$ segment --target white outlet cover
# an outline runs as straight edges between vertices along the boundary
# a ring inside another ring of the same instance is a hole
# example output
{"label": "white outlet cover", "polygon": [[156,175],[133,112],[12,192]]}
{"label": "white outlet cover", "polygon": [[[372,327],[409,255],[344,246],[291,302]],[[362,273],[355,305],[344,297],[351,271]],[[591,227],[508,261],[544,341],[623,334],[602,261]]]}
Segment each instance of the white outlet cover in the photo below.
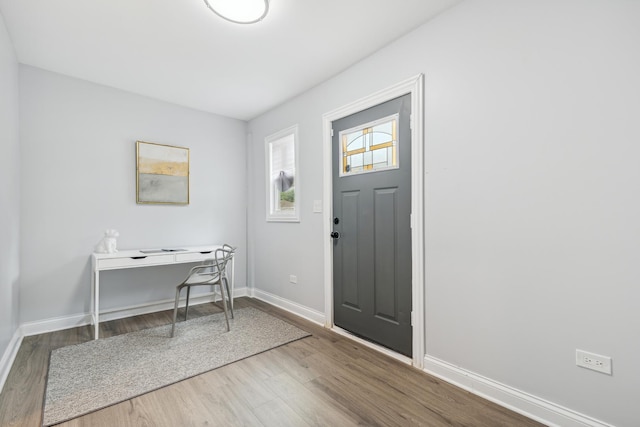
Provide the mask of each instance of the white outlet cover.
{"label": "white outlet cover", "polygon": [[582,367],[610,375],[612,375],[612,361],[611,357],[597,354],[577,349],[576,352],[576,365]]}
{"label": "white outlet cover", "polygon": [[322,211],[322,200],[314,200],[313,203],[313,212],[316,213],[321,213]]}

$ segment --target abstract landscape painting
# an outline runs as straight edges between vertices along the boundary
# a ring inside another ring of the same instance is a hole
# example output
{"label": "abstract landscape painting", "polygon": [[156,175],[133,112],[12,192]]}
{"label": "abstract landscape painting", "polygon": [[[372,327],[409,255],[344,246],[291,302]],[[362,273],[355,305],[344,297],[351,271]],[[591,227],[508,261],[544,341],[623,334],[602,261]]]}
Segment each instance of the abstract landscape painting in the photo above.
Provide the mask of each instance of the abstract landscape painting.
{"label": "abstract landscape painting", "polygon": [[189,149],[187,148],[137,141],[136,145],[137,157],[137,203],[148,204],[189,204]]}

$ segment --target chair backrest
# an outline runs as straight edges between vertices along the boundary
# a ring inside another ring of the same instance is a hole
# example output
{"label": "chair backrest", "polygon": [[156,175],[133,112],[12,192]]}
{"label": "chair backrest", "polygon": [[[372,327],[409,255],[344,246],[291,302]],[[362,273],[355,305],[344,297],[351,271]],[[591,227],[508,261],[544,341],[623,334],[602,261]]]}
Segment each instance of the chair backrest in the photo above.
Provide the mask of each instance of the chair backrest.
{"label": "chair backrest", "polygon": [[236,248],[225,243],[221,248],[216,249],[214,252],[214,257],[206,259],[199,265],[192,269],[192,273],[203,275],[216,275],[220,272],[224,274],[227,262],[232,258],[236,250]]}
{"label": "chair backrest", "polygon": [[227,262],[231,260],[234,255],[236,248],[231,246],[225,243],[222,247],[215,250],[215,263],[217,267],[218,271],[221,276],[225,276],[226,268]]}

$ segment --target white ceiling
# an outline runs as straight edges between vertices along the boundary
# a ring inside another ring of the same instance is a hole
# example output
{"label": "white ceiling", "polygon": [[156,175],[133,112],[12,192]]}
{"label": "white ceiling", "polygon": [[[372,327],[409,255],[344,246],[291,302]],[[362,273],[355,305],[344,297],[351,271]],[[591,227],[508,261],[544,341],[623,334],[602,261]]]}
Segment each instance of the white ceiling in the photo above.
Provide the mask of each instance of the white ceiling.
{"label": "white ceiling", "polygon": [[16,51],[19,62],[52,71],[205,111],[239,119],[248,120],[324,81],[420,25],[461,0],[270,0],[270,14],[262,22],[251,25],[240,25],[226,22],[208,10],[203,0],[0,0],[0,9]]}

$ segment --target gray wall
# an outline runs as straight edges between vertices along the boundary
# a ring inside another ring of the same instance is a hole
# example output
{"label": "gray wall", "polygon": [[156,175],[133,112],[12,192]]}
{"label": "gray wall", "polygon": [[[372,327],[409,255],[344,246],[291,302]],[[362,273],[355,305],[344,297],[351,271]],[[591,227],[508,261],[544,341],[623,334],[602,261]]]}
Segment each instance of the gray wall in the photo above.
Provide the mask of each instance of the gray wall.
{"label": "gray wall", "polygon": [[19,168],[18,109],[18,65],[11,42],[5,27],[2,15],[0,15],[0,197],[0,360],[5,352],[12,337],[18,326],[19,264],[19,233],[20,223]]}
{"label": "gray wall", "polygon": [[[312,213],[312,199],[322,199],[322,114],[421,72],[426,76],[425,102],[426,304],[426,354],[577,411],[619,426],[634,426],[639,421],[635,399],[640,388],[640,371],[634,357],[640,352],[639,269],[640,159],[640,48],[640,3],[622,0],[497,0],[490,2],[466,1],[320,86],[251,121],[250,180],[253,194],[250,200],[250,241],[255,260],[250,273],[255,287],[323,312],[322,216]],[[295,123],[300,124],[300,158],[302,210],[301,224],[265,223],[264,136]],[[575,367],[575,348],[613,356],[613,377]],[[289,285],[288,274],[297,274],[299,285]]]}
{"label": "gray wall", "polygon": [[[20,321],[27,322],[85,313],[90,310],[90,255],[106,228],[119,229],[118,249],[171,247],[219,242],[229,242],[240,247],[237,260],[237,287],[246,284],[246,123],[158,101],[31,67],[20,65],[20,136],[22,153],[21,172],[21,260]],[[187,206],[136,205],[135,140],[189,147],[191,157],[191,203]],[[168,267],[111,272],[103,275],[101,308],[124,307],[173,297],[176,285],[189,266]]]}

